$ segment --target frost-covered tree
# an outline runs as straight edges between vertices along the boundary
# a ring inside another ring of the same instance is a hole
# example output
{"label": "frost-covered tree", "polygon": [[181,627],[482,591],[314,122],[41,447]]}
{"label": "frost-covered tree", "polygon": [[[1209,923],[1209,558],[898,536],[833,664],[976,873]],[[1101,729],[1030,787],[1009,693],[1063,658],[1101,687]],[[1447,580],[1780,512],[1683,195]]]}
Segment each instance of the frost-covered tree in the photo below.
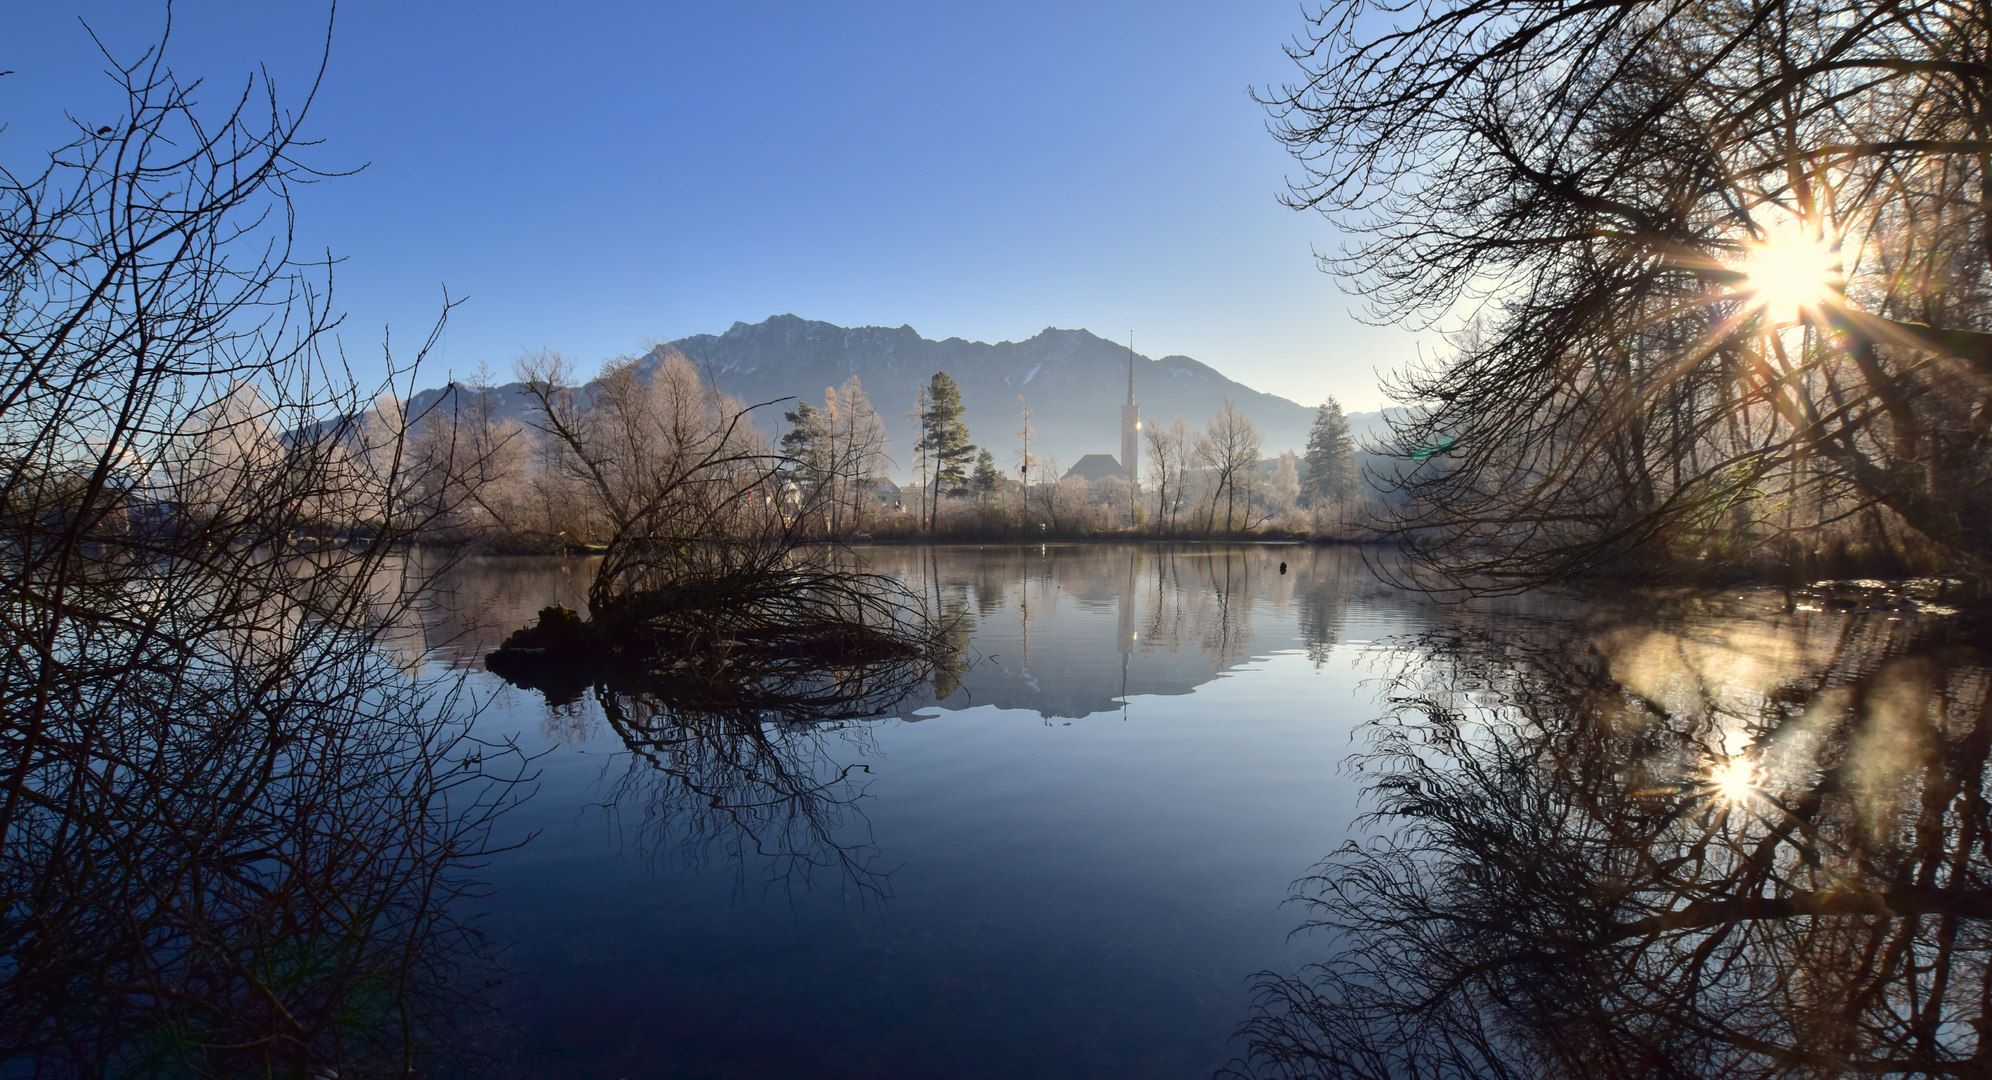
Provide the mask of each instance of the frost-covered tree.
{"label": "frost-covered tree", "polygon": [[1336,399],[1331,396],[1319,408],[1309,436],[1305,457],[1307,468],[1302,490],[1307,505],[1314,506],[1324,501],[1341,502],[1357,493],[1359,482],[1353,440],[1344,412]]}

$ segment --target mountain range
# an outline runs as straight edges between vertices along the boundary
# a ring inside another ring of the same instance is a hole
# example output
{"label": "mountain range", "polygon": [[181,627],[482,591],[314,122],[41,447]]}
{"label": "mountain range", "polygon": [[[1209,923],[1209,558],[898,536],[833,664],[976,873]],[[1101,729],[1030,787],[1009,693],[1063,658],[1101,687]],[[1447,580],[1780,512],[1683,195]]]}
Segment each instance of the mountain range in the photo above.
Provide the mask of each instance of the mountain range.
{"label": "mountain range", "polygon": [[[704,370],[719,388],[752,403],[794,396],[820,404],[825,389],[856,375],[886,426],[895,477],[910,475],[914,424],[908,417],[918,390],[937,371],[947,371],[960,387],[971,441],[990,449],[1002,465],[1014,469],[1022,421],[1020,396],[1029,399],[1034,455],[1069,467],[1086,453],[1118,453],[1119,409],[1126,397],[1130,348],[1081,329],[1048,328],[1025,341],[989,343],[961,339],[927,340],[910,326],[848,328],[784,313],[753,324],[737,322],[721,335],[699,334],[655,347],[641,362],[651,371],[675,350]],[[1197,430],[1227,397],[1261,429],[1265,456],[1304,448],[1316,409],[1244,385],[1187,356],[1150,357],[1133,354],[1135,392],[1145,424],[1167,423],[1180,414]],[[505,399],[501,413],[516,414],[525,408],[518,383],[495,388]],[[760,410],[758,424],[772,436],[782,430],[782,405]],[[1354,414],[1349,419],[1360,437],[1379,414]],[[444,392],[430,389],[409,403],[418,412]]]}

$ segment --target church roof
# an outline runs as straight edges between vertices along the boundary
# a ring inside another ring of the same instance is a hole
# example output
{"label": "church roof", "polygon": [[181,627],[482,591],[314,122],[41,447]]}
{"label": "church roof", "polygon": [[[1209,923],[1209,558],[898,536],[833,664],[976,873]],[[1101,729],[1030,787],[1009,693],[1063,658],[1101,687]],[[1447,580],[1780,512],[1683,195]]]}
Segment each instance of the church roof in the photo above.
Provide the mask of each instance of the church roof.
{"label": "church roof", "polygon": [[1109,454],[1094,453],[1085,455],[1065,474],[1064,478],[1078,477],[1091,481],[1109,477],[1123,477],[1125,473],[1121,465],[1113,455]]}

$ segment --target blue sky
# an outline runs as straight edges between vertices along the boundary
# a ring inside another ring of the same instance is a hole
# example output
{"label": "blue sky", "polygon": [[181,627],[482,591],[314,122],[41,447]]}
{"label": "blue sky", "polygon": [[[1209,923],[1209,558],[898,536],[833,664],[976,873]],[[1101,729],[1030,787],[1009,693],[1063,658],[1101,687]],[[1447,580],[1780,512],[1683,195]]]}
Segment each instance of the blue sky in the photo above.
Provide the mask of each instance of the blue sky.
{"label": "blue sky", "polygon": [[[308,125],[320,167],[366,169],[303,191],[298,200],[304,239],[341,257],[336,286],[347,352],[362,364],[377,357],[383,327],[411,345],[434,319],[444,285],[463,298],[435,367],[464,375],[483,361],[502,374],[522,349],[557,348],[587,365],[661,341],[786,312],[848,325],[909,323],[928,337],[1025,338],[1048,325],[1087,328],[1153,355],[1188,353],[1253,386],[1312,404],[1331,392],[1357,410],[1381,403],[1376,374],[1416,356],[1412,334],[1363,326],[1311,253],[1340,243],[1327,222],[1276,204],[1292,162],[1272,139],[1247,89],[1288,77],[1280,46],[1304,24],[1293,0],[1162,3],[465,3],[347,0],[338,6],[329,73]],[[164,4],[109,1],[18,6],[0,43],[0,158],[16,166],[50,149],[65,110],[88,119],[116,106],[79,15],[119,50],[142,50],[163,24]],[[209,78],[217,103],[258,63],[269,64],[282,92],[301,93],[322,47],[326,10],[321,4],[183,0],[174,7],[174,68]]]}

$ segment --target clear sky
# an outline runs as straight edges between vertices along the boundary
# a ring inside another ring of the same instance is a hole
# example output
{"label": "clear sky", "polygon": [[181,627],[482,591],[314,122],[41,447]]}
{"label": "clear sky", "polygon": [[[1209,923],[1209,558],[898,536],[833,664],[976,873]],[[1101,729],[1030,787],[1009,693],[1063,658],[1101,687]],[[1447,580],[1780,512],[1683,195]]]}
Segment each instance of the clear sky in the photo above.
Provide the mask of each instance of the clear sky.
{"label": "clear sky", "polygon": [[[929,338],[1020,339],[1049,325],[1086,328],[1154,355],[1187,353],[1252,386],[1312,404],[1331,392],[1353,410],[1378,407],[1377,373],[1415,357],[1412,334],[1364,326],[1312,253],[1340,245],[1327,222],[1276,203],[1293,163],[1271,137],[1247,89],[1288,77],[1280,46],[1305,25],[1294,0],[1038,2],[485,3],[345,0],[338,7],[328,75],[308,125],[320,167],[366,169],[300,193],[304,238],[340,257],[336,302],[349,314],[341,339],[356,361],[377,357],[383,326],[411,345],[434,318],[444,288],[469,300],[452,318],[440,367],[465,375],[483,361],[503,375],[522,349],[553,347],[591,365],[666,340],[785,312],[847,325],[909,323]],[[0,48],[0,158],[15,166],[51,149],[65,110],[92,122],[117,106],[80,16],[119,51],[142,50],[164,23],[162,2],[50,2],[12,6]],[[327,8],[313,3],[180,0],[169,56],[178,72],[206,76],[218,104],[258,62],[270,65],[282,91],[300,95],[322,48]]]}

